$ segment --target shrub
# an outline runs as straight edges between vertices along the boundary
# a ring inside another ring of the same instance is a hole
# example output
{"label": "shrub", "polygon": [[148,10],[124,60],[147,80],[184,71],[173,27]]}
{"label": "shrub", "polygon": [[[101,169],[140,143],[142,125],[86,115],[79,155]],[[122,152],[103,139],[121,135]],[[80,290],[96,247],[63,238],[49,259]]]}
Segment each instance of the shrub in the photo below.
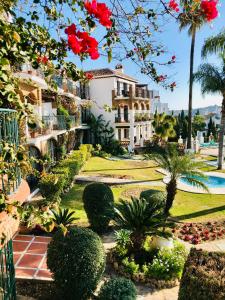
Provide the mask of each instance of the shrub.
{"label": "shrub", "polygon": [[71,183],[70,178],[70,171],[69,167],[64,166],[60,165],[62,166],[57,166],[52,169],[52,171],[53,173],[58,175],[60,177],[60,181],[62,178],[64,181],[64,188],[65,188],[69,187]]}
{"label": "shrub", "polygon": [[72,224],[75,220],[79,219],[75,217],[75,211],[73,210],[69,210],[68,208],[62,209],[64,208],[60,208],[57,210],[51,210],[51,211],[53,215],[53,220],[56,226],[59,227],[62,225],[62,226],[66,227]]}
{"label": "shrub", "polygon": [[160,203],[165,203],[166,198],[166,194],[164,192],[157,190],[145,190],[147,191],[142,191],[140,195],[140,198],[143,198],[145,199],[149,202],[150,206],[153,202]]}
{"label": "shrub", "polygon": [[81,167],[79,162],[77,160],[71,159],[70,157],[60,162],[58,166],[60,168],[65,168],[65,167],[69,169],[69,178],[68,176],[69,183],[70,185],[73,181],[76,174],[77,175],[79,173],[80,167]]}
{"label": "shrub", "polygon": [[93,148],[92,144],[82,144],[81,146],[80,144],[79,150],[85,152],[86,152],[86,160],[89,160],[91,157],[91,155]]}
{"label": "shrub", "polygon": [[59,177],[59,175],[55,174],[45,174],[40,180],[39,185],[40,191],[43,197],[44,197],[51,202],[58,201],[59,201],[60,197],[61,194],[65,185],[65,179],[64,181],[63,177]]}
{"label": "shrub", "polygon": [[108,186],[102,183],[93,183],[86,186],[83,193],[84,208],[85,210],[90,224],[93,229],[98,232],[103,232],[108,228],[109,223],[113,216],[113,209],[114,199],[112,191]]}
{"label": "shrub", "polygon": [[140,268],[139,264],[136,263],[134,259],[130,259],[127,257],[122,260],[122,264],[124,265],[124,269],[126,273],[128,273],[132,275],[137,274],[139,271],[139,266]]}
{"label": "shrub", "polygon": [[150,277],[157,279],[163,279],[168,280],[177,278],[181,278],[182,273],[184,265],[186,258],[186,250],[184,245],[180,243],[176,242],[175,241],[175,245],[173,249],[163,248],[155,255],[152,262],[148,265],[144,265],[143,268],[144,274]]}
{"label": "shrub", "polygon": [[82,165],[84,165],[86,161],[86,157],[87,151],[75,150],[69,155],[69,159],[74,160],[78,162],[80,166],[80,168],[84,166]]}
{"label": "shrub", "polygon": [[59,288],[62,294],[64,299],[69,299],[84,300],[88,299],[95,290],[100,280],[105,268],[105,258],[104,249],[100,237],[90,230],[85,228],[73,227],[64,235],[62,231],[58,231],[54,236],[48,247],[47,256],[47,264],[53,275],[56,284]]}
{"label": "shrub", "polygon": [[120,278],[115,278],[111,279],[102,286],[98,297],[99,300],[135,300],[137,295],[136,287],[135,286],[131,280],[125,278],[119,277]]}
{"label": "shrub", "polygon": [[179,300],[219,300],[225,299],[225,286],[224,275],[225,257],[225,253],[221,252],[210,252],[199,250],[192,248],[186,263],[181,281],[179,293]]}

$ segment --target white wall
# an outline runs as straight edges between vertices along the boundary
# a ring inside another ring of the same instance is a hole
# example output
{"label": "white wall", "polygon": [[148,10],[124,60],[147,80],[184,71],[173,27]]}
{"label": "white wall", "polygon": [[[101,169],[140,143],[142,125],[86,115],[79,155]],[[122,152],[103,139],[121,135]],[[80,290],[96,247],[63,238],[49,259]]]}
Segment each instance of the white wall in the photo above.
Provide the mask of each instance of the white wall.
{"label": "white wall", "polygon": [[91,108],[91,112],[97,117],[97,116],[102,114],[103,115],[105,120],[107,121],[111,121],[111,124],[114,128],[113,124],[114,126],[115,115],[116,111],[109,112],[105,112],[104,105],[109,105],[107,106],[112,107],[112,92],[116,87],[116,78],[110,77],[111,78],[92,79],[90,82],[90,99],[94,102]]}

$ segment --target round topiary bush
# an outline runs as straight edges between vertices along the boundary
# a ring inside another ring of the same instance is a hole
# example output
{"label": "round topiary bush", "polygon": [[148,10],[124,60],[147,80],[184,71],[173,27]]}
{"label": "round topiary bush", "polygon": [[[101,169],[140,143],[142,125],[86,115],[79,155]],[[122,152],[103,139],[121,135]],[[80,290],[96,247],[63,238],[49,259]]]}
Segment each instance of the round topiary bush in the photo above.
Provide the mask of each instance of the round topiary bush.
{"label": "round topiary bush", "polygon": [[98,297],[99,300],[135,300],[137,295],[136,287],[132,281],[128,279],[120,277],[116,278],[111,279],[102,286]]}
{"label": "round topiary bush", "polygon": [[48,247],[47,256],[47,264],[53,275],[56,285],[62,294],[64,299],[72,300],[87,300],[95,290],[100,280],[105,268],[105,255],[103,245],[99,236],[91,230],[85,228],[73,227],[64,235],[62,231],[57,232],[54,236]]}
{"label": "round topiary bush", "polygon": [[97,232],[102,232],[106,231],[107,227],[108,227],[109,223],[113,216],[113,211],[114,199],[112,191],[109,186],[102,183],[93,183],[86,186],[84,190],[83,195],[84,208],[86,212],[88,219],[92,229]]}
{"label": "round topiary bush", "polygon": [[149,203],[151,206],[151,203],[163,203],[161,204],[165,203],[166,198],[166,194],[164,192],[157,190],[152,189],[150,190],[146,190],[141,192],[140,197],[141,198],[142,198],[146,199]]}

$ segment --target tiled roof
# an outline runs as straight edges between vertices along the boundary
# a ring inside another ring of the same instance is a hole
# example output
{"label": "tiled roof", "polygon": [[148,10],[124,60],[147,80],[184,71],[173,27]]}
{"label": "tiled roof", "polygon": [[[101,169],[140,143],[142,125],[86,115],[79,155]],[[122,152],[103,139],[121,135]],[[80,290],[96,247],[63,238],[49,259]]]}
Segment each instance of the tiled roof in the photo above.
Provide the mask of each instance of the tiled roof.
{"label": "tiled roof", "polygon": [[98,78],[113,77],[117,77],[131,81],[137,83],[135,82],[139,82],[136,79],[121,72],[116,70],[114,70],[107,68],[102,68],[104,69],[99,69],[89,70],[85,72],[93,74],[94,78]]}

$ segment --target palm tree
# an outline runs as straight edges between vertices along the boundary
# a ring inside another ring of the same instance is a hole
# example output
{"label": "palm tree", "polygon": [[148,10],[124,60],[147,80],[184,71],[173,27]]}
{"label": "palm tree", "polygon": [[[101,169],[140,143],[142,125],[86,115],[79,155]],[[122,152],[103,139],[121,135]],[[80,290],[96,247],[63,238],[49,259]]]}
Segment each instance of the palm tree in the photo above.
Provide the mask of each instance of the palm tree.
{"label": "palm tree", "polygon": [[225,55],[225,29],[223,29],[220,33],[214,36],[207,39],[206,40],[202,48],[202,57],[204,58],[210,54],[221,54]]}
{"label": "palm tree", "polygon": [[145,238],[146,234],[162,234],[163,228],[167,227],[171,227],[173,223],[169,222],[165,223],[165,216],[163,212],[164,204],[163,202],[157,201],[149,203],[150,202],[143,198],[133,198],[132,196],[131,201],[122,200],[115,206],[114,211],[114,220],[116,225],[120,228],[129,230],[132,232],[131,235],[132,248],[133,252],[138,253],[141,249],[143,245]]}
{"label": "palm tree", "polygon": [[169,212],[173,204],[174,199],[177,192],[177,183],[179,178],[183,176],[191,185],[200,187],[206,190],[208,190],[203,181],[207,177],[198,169],[203,165],[198,162],[193,161],[193,157],[190,153],[183,156],[180,156],[176,148],[170,145],[163,153],[157,153],[147,154],[145,158],[154,160],[158,166],[167,172],[169,176],[169,180],[166,184],[166,192],[167,192],[165,208],[164,209],[164,214],[169,217]]}
{"label": "palm tree", "polygon": [[193,86],[193,81],[194,55],[195,49],[196,33],[199,28],[204,24],[203,19],[198,16],[200,15],[196,14],[196,15],[192,13],[187,11],[187,7],[193,3],[193,0],[181,0],[180,2],[183,7],[183,13],[181,13],[179,17],[180,29],[181,30],[188,28],[188,33],[191,37],[191,41],[190,60],[190,65],[189,86],[189,95],[188,116],[188,133],[187,148],[191,150],[192,130],[192,108]]}
{"label": "palm tree", "polygon": [[223,145],[224,145],[225,123],[225,58],[223,58],[222,61],[223,63],[221,68],[212,65],[207,63],[200,65],[198,70],[195,74],[193,79],[201,84],[201,88],[202,94],[208,94],[206,93],[215,94],[219,94],[223,96],[221,115],[221,122],[219,136],[219,144],[218,165],[218,169],[222,169],[223,168],[224,156],[224,149]]}
{"label": "palm tree", "polygon": [[152,123],[152,125],[154,128],[155,134],[158,140],[158,142],[167,141],[169,137],[175,137],[176,135],[176,133],[174,127],[176,123],[176,118],[170,115],[166,115],[165,113],[159,114],[155,113],[154,115],[154,119]]}

